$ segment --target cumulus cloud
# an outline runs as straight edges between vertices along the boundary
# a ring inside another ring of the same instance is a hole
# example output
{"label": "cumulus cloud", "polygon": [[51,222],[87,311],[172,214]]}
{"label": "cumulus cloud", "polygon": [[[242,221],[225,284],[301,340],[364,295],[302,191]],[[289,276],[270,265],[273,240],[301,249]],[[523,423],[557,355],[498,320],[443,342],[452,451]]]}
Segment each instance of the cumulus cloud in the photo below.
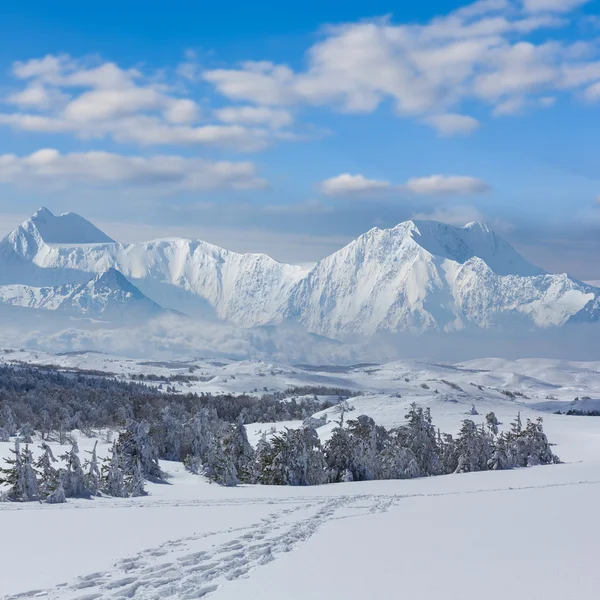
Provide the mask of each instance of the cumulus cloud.
{"label": "cumulus cloud", "polygon": [[570,11],[589,2],[591,0],[523,0],[523,5],[526,10],[532,12],[549,12],[562,13]]}
{"label": "cumulus cloud", "polygon": [[22,158],[12,154],[0,155],[0,183],[25,186],[65,188],[75,185],[98,187],[127,186],[151,188],[163,192],[174,192],[182,190],[204,191],[222,189],[242,190],[267,187],[267,182],[258,176],[255,165],[250,162],[214,162],[201,159],[173,156],[135,157],[102,152],[93,152],[62,154],[54,149],[43,149]]}
{"label": "cumulus cloud", "polygon": [[240,123],[258,125],[264,124],[276,129],[288,126],[294,121],[289,111],[282,109],[276,109],[268,107],[246,106],[232,106],[216,110],[215,115],[221,121],[227,123]]}
{"label": "cumulus cloud", "polygon": [[366,196],[379,195],[390,190],[392,186],[389,182],[367,178],[360,174],[353,175],[348,173],[344,173],[321,182],[320,187],[321,192],[328,196]]}
{"label": "cumulus cloud", "polygon": [[496,231],[505,235],[512,232],[514,228],[512,224],[501,219],[495,218],[490,219],[483,214],[479,208],[471,205],[447,205],[442,207],[438,207],[429,212],[417,212],[412,215],[412,219],[428,220],[432,220],[458,226],[462,226],[471,222],[475,222],[486,223]]}
{"label": "cumulus cloud", "polygon": [[[455,115],[456,111],[448,110],[467,101],[478,100],[494,106],[510,97],[571,90],[600,80],[598,50],[593,44],[565,42],[564,36],[552,37],[551,31],[568,25],[565,13],[581,4],[581,0],[526,0],[526,10],[520,10],[516,3],[502,0],[483,0],[422,24],[394,24],[389,18],[345,24],[326,29],[321,40],[306,51],[307,69],[296,71],[288,66],[267,61],[246,62],[231,68],[207,69],[202,74],[221,94],[231,99],[272,107],[300,104],[326,105],[348,112],[373,112],[386,100],[391,100],[399,114],[427,119],[443,133],[466,133],[476,128],[473,121],[437,117],[429,115]],[[535,43],[529,40],[532,33],[537,34]]]}
{"label": "cumulus cloud", "polygon": [[462,135],[470,133],[480,127],[480,122],[469,116],[452,113],[435,115],[425,118],[424,122],[434,128],[440,135],[445,136]]}
{"label": "cumulus cloud", "polygon": [[200,145],[220,147],[244,152],[264,149],[272,142],[271,127],[281,128],[292,122],[284,111],[275,108],[267,114],[268,110],[252,107],[245,111],[237,108],[237,119],[231,118],[234,113],[226,113],[221,123],[207,122],[198,103],[190,98],[182,97],[164,83],[159,83],[134,69],[124,69],[113,63],[107,62],[91,65],[84,60],[77,60],[65,55],[55,56],[49,55],[43,58],[13,63],[13,76],[27,83],[25,87],[8,95],[5,102],[18,106],[21,112],[0,112],[0,123],[24,131],[47,133],[68,133],[84,139],[109,137],[118,142],[146,145]]}
{"label": "cumulus cloud", "polygon": [[409,179],[403,187],[407,190],[415,194],[422,195],[463,195],[480,194],[489,191],[490,187],[485,181],[474,177],[464,176],[454,176],[432,175],[427,177],[413,178]]}
{"label": "cumulus cloud", "polygon": [[489,191],[490,187],[485,181],[474,177],[450,175],[434,175],[423,177],[410,178],[404,184],[394,185],[387,181],[368,179],[361,174],[353,175],[345,173],[321,182],[320,187],[321,192],[327,196],[350,197],[369,197],[397,192],[419,195],[469,195],[483,193]]}

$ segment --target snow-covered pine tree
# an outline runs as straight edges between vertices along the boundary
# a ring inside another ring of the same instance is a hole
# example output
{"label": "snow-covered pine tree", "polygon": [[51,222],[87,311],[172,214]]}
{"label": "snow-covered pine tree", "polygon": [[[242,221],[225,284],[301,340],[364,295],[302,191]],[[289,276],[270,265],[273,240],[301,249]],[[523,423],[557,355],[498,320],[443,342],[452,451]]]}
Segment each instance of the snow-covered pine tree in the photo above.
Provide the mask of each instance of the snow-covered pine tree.
{"label": "snow-covered pine tree", "polygon": [[500,424],[494,412],[491,412],[486,415],[486,423],[488,431],[493,435],[496,436],[498,435],[498,425]]}
{"label": "snow-covered pine tree", "polygon": [[255,457],[253,467],[252,482],[267,485],[272,485],[279,484],[275,481],[276,475],[272,469],[273,460],[275,455],[274,450],[270,443],[266,439],[266,435],[263,434],[263,436],[258,443],[255,452]]}
{"label": "snow-covered pine tree", "polygon": [[120,433],[117,444],[119,453],[121,457],[122,467],[125,473],[130,474],[133,472],[136,459],[139,459],[142,472],[145,478],[153,480],[162,480],[164,475],[160,468],[158,457],[159,457],[158,450],[150,434],[150,426],[148,422],[144,420],[138,422],[131,420],[127,423],[125,432]]}
{"label": "snow-covered pine tree", "polygon": [[59,457],[66,462],[66,467],[60,471],[60,475],[65,494],[67,498],[87,498],[91,497],[91,492],[87,486],[87,479],[80,462],[76,446],[73,444],[72,449]]}
{"label": "snow-covered pine tree", "polygon": [[63,485],[61,480],[59,477],[58,483],[56,489],[51,492],[45,499],[45,502],[51,504],[66,503],[66,497]]}
{"label": "snow-covered pine tree", "polygon": [[327,482],[327,467],[317,432],[311,428],[303,427],[296,430],[287,429],[282,433],[274,436],[271,441],[272,451],[272,458],[269,468],[269,483],[280,485],[293,485],[297,486],[312,485],[318,485]]}
{"label": "snow-covered pine tree", "polygon": [[254,450],[248,440],[245,427],[240,421],[235,425],[230,427],[229,431],[223,437],[221,443],[223,452],[234,464],[237,477],[240,483],[250,483],[252,478],[252,467],[254,460]]}
{"label": "snow-covered pine tree", "polygon": [[35,466],[40,476],[39,490],[41,498],[45,498],[55,491],[59,486],[60,481],[59,472],[53,465],[56,461],[54,456],[50,447],[46,442],[42,442],[41,447],[42,452],[39,458],[35,464]]}
{"label": "snow-covered pine tree", "polygon": [[526,467],[528,462],[529,450],[527,447],[527,441],[523,436],[522,421],[521,423],[520,413],[518,413],[516,420],[511,425],[511,429],[506,435],[506,454],[509,468],[516,467]]}
{"label": "snow-covered pine tree", "polygon": [[406,479],[420,477],[419,467],[415,456],[411,450],[402,445],[402,437],[397,430],[392,430],[384,445],[379,457],[381,468],[381,479]]}
{"label": "snow-covered pine tree", "polygon": [[8,437],[12,437],[16,435],[18,430],[14,414],[12,410],[9,405],[4,405],[0,414],[0,423],[2,424],[2,428],[7,431]]}
{"label": "snow-covered pine tree", "polygon": [[527,424],[521,435],[524,441],[527,454],[527,466],[541,465],[545,464],[560,463],[559,458],[552,452],[546,436],[543,431],[542,422],[542,417],[538,417],[536,421],[527,420]]}
{"label": "snow-covered pine tree", "polygon": [[33,443],[33,437],[36,433],[30,423],[24,423],[19,430],[18,435],[20,442],[28,444]]}
{"label": "snow-covered pine tree", "polygon": [[325,443],[324,448],[325,458],[329,473],[329,478],[331,482],[338,482],[342,481],[353,480],[352,467],[352,443],[350,435],[347,429],[343,427],[343,412],[337,427],[333,429],[330,439]]}
{"label": "snow-covered pine tree", "polygon": [[103,492],[109,496],[118,497],[127,497],[127,492],[124,480],[121,457],[116,442],[112,446],[110,459],[106,459],[102,471],[102,483],[101,488]]}
{"label": "snow-covered pine tree", "polygon": [[439,462],[439,474],[447,474],[454,473],[458,465],[458,458],[456,441],[451,434],[443,433],[443,435],[438,428],[437,439],[437,443]]}
{"label": "snow-covered pine tree", "polygon": [[376,425],[373,419],[365,415],[360,415],[357,419],[347,421],[347,428],[350,439],[350,462],[349,469],[352,473],[353,481],[374,480],[380,478],[381,465],[379,459],[380,453],[383,449],[387,434],[384,428]]}
{"label": "snow-covered pine tree", "polygon": [[96,440],[92,451],[86,451],[90,456],[90,458],[85,460],[84,464],[84,468],[86,471],[86,486],[90,493],[95,496],[99,493],[101,482],[101,475],[97,455],[97,446],[98,442]]}
{"label": "snow-covered pine tree", "polygon": [[180,461],[182,457],[182,445],[184,438],[184,426],[182,416],[177,414],[172,406],[166,406],[161,413],[161,420],[159,424],[159,429],[160,433],[158,437],[157,444],[160,449],[160,456],[166,460]]}
{"label": "snow-covered pine tree", "polygon": [[415,457],[421,474],[424,476],[436,475],[439,471],[439,462],[435,428],[432,423],[431,414],[429,408],[425,409],[416,405],[416,403],[412,403],[406,416],[407,424],[399,429],[399,434],[402,439],[402,445],[411,450]]}
{"label": "snow-covered pine tree", "polygon": [[506,436],[503,433],[495,439],[492,455],[487,464],[488,468],[492,470],[502,470],[510,468],[510,463],[507,456]]}
{"label": "snow-covered pine tree", "polygon": [[463,473],[479,471],[487,469],[487,465],[492,453],[491,446],[483,427],[478,428],[472,420],[465,419],[457,438],[456,447],[458,462],[455,473]]}
{"label": "snow-covered pine tree", "polygon": [[36,474],[34,467],[32,454],[28,447],[21,451],[19,442],[15,440],[15,448],[10,450],[14,457],[5,459],[9,466],[6,468],[0,468],[0,483],[8,486],[9,488],[5,495],[8,500],[18,502],[34,501],[39,500],[39,493]]}
{"label": "snow-covered pine tree", "polygon": [[139,458],[136,458],[132,474],[128,478],[126,485],[126,488],[130,497],[138,497],[147,495],[145,488],[145,482]]}

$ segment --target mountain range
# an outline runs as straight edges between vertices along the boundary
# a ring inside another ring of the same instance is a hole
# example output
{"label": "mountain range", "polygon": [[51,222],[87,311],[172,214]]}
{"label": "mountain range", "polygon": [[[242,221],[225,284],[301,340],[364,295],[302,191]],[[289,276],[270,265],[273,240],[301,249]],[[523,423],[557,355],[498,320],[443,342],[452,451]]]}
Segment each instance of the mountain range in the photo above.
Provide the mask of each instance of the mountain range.
{"label": "mountain range", "polygon": [[72,213],[56,216],[44,207],[0,241],[0,303],[27,308],[58,311],[76,317],[124,323],[146,319],[174,310],[192,317],[213,317],[247,327],[286,322],[298,323],[312,333],[337,338],[352,334],[370,334],[382,331],[456,331],[471,328],[521,327],[544,328],[561,326],[571,322],[598,321],[600,314],[600,289],[563,274],[550,274],[530,263],[485,225],[474,223],[457,227],[433,221],[406,221],[390,229],[374,228],[310,268],[279,263],[265,254],[239,254],[199,240],[169,238],[140,243],[121,244],[113,240],[84,218]]}

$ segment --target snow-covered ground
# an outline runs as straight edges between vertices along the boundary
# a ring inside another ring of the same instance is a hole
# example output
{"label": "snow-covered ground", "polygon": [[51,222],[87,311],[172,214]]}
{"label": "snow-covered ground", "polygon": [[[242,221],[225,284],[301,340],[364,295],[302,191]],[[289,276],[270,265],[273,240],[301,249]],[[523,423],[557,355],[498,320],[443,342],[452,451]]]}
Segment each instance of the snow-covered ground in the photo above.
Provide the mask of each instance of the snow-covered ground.
{"label": "snow-covered ground", "polygon": [[[363,395],[348,399],[349,417],[367,413],[386,428],[402,423],[409,402],[430,406],[435,423],[442,431],[455,432],[465,417],[480,422],[487,411],[494,410],[505,428],[520,410],[522,418],[544,415],[544,428],[563,464],[505,471],[443,476],[413,480],[348,483],[305,488],[258,486],[220,487],[185,471],[180,463],[162,462],[162,467],[170,476],[168,485],[148,484],[149,496],[143,498],[74,500],[62,505],[0,503],[0,598],[88,599],[131,598],[147,599],[208,597],[221,600],[388,599],[498,599],[503,598],[596,599],[600,588],[597,560],[600,524],[595,516],[600,502],[600,418],[556,415],[552,409],[600,404],[600,363],[535,360],[511,361],[488,359],[452,365],[410,361],[346,368],[304,368],[258,362],[189,360],[179,364],[152,364],[95,354],[56,356],[17,351],[2,355],[2,359],[107,371],[121,375],[189,373],[189,369],[211,380],[182,384],[185,391],[225,391],[282,390],[301,385],[324,385],[360,390]],[[258,439],[258,431],[298,426],[299,422],[248,425],[250,438]],[[332,408],[318,434],[326,439],[338,415]],[[95,440],[80,437],[81,452],[90,449]],[[10,444],[0,442],[0,455],[7,456]],[[98,452],[105,455],[109,445],[101,440]],[[473,405],[481,416],[467,416]]]}

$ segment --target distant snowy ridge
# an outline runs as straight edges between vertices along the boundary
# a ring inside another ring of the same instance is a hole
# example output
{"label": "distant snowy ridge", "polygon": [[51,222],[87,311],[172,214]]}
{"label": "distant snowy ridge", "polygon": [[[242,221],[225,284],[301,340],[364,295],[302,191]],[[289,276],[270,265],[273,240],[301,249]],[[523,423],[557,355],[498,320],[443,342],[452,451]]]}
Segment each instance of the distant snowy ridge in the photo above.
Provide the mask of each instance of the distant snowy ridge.
{"label": "distant snowy ridge", "polygon": [[[286,322],[300,323],[310,332],[331,337],[387,331],[452,331],[470,328],[560,326],[570,321],[596,321],[600,312],[600,289],[563,275],[548,274],[525,259],[486,226],[475,222],[459,228],[432,221],[407,221],[389,229],[374,228],[310,268],[280,263],[263,254],[239,254],[199,240],[167,239],[128,244],[116,243],[83,218],[72,214],[57,216],[42,208],[0,242],[0,300],[19,306],[56,309],[66,298],[80,308],[93,298],[94,312],[102,304],[96,288],[76,291],[73,286],[87,286],[93,276],[113,269],[151,303],[191,315],[211,315],[245,327]],[[118,292],[111,295],[111,307],[119,304]]]}
{"label": "distant snowy ridge", "polygon": [[92,277],[88,282],[81,284],[69,284],[53,287],[36,287],[17,284],[13,285],[0,286],[0,303],[28,308],[52,310],[66,315],[124,323],[138,322],[167,312],[159,305],[145,296],[120,273],[112,267],[105,272]]}

